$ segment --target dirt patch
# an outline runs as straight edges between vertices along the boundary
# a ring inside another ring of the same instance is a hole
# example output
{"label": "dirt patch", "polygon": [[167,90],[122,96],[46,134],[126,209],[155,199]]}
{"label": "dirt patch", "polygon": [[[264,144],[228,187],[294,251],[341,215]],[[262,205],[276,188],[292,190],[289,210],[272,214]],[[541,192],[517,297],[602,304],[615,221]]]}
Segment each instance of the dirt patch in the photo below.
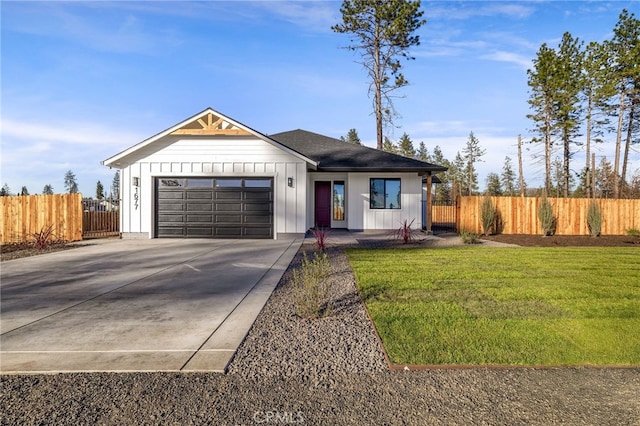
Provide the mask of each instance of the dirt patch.
{"label": "dirt patch", "polygon": [[5,261],[27,257],[48,253],[71,249],[79,246],[77,245],[71,245],[65,242],[60,242],[54,243],[43,249],[37,249],[34,247],[32,242],[17,242],[15,243],[6,243],[0,244],[0,261],[4,262]]}
{"label": "dirt patch", "polygon": [[602,236],[598,237],[584,236],[564,236],[560,235],[545,237],[538,235],[501,235],[482,236],[481,239],[486,240],[523,246],[540,247],[567,247],[571,246],[588,247],[640,247],[640,238],[633,236]]}

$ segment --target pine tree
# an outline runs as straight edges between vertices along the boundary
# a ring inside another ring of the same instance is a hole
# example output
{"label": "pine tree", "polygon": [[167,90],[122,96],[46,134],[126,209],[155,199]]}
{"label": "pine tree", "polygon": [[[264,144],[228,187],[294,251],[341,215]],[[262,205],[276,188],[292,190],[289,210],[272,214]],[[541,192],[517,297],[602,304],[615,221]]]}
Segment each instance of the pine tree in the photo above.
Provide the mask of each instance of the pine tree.
{"label": "pine tree", "polygon": [[513,170],[511,158],[506,155],[504,164],[502,169],[502,173],[500,177],[501,184],[504,191],[504,195],[512,197],[516,195],[519,188],[517,188],[515,172]]}
{"label": "pine tree", "polygon": [[411,158],[415,156],[416,152],[411,139],[407,134],[408,133],[404,133],[399,140],[397,146],[397,153],[403,156]]}
{"label": "pine tree", "polygon": [[425,144],[422,140],[419,145],[419,147],[416,154],[416,158],[422,161],[428,162],[432,162],[428,149],[427,149]]}
{"label": "pine tree", "polygon": [[[640,22],[632,12],[631,14],[624,8],[614,29],[614,38],[607,44],[609,52],[612,56],[615,79],[618,87],[618,99],[619,103],[618,122],[616,133],[616,143],[614,163],[614,175],[616,176],[613,195],[614,199],[619,197],[621,184],[626,177],[629,149],[633,139],[633,134],[637,135],[640,131],[640,127],[637,123],[640,118],[640,66]],[[622,169],[621,176],[618,175],[620,168],[620,160],[622,137],[626,129],[625,146],[625,152],[622,162]]]}
{"label": "pine tree", "polygon": [[64,186],[68,193],[73,194],[78,193],[78,187],[75,174],[70,170],[68,170],[65,175],[64,180]]}
{"label": "pine tree", "polygon": [[563,173],[562,191],[565,198],[569,197],[570,185],[570,160],[574,153],[571,146],[577,143],[576,138],[579,134],[580,120],[582,109],[579,94],[584,91],[585,81],[583,74],[582,67],[584,60],[583,43],[569,33],[565,31],[556,56],[556,67],[554,75],[555,85],[554,127],[558,132],[563,145],[563,157],[562,161]]}
{"label": "pine tree", "polygon": [[465,164],[464,173],[464,182],[465,186],[464,190],[466,195],[472,195],[478,191],[478,176],[475,167],[475,163],[479,161],[482,156],[486,154],[486,150],[480,147],[479,141],[471,131],[465,147],[463,148],[463,152]]}
{"label": "pine tree", "polygon": [[0,190],[0,196],[12,196],[11,191],[9,186],[8,183],[5,183]]}
{"label": "pine tree", "polygon": [[487,174],[486,181],[486,194],[493,196],[499,196],[503,195],[503,191],[500,176],[496,173],[492,173]]}
{"label": "pine tree", "polygon": [[22,196],[28,196],[29,194],[29,192],[26,186],[22,186],[20,194]]}
{"label": "pine tree", "polygon": [[547,195],[551,189],[551,160],[553,145],[553,130],[554,132],[553,120],[555,104],[555,79],[554,75],[557,61],[555,51],[543,43],[537,53],[537,58],[533,60],[534,65],[533,69],[527,70],[528,78],[528,84],[530,88],[530,96],[528,103],[533,110],[532,114],[527,115],[534,123],[534,129],[531,129],[538,135],[532,139],[532,143],[542,143],[544,147],[545,175],[545,181],[544,185]]}
{"label": "pine tree", "polygon": [[409,53],[409,49],[420,44],[419,36],[414,33],[427,21],[421,18],[424,12],[420,8],[420,1],[402,0],[343,0],[340,10],[342,17],[342,23],[332,26],[332,30],[339,33],[347,33],[353,37],[349,49],[360,52],[362,59],[361,63],[367,71],[370,81],[370,92],[374,99],[374,113],[376,121],[377,149],[383,149],[383,125],[393,123],[394,109],[391,94],[392,92],[409,84],[401,71],[402,67],[400,59],[404,58],[408,60],[414,59]]}
{"label": "pine tree", "polygon": [[113,178],[111,188],[111,196],[112,198],[119,199],[120,193],[120,172],[116,171]]}
{"label": "pine tree", "polygon": [[100,180],[98,180],[96,186],[96,198],[97,200],[101,200],[104,199],[104,188]]}
{"label": "pine tree", "polygon": [[455,197],[465,195],[471,195],[466,193],[466,186],[465,184],[466,180],[465,175],[466,165],[465,160],[461,153],[458,151],[454,160],[451,166],[450,170],[452,174],[452,185],[453,189],[452,191],[455,195]]}
{"label": "pine tree", "polygon": [[361,141],[355,128],[353,128],[348,131],[346,137],[342,137],[340,138],[342,141],[356,145],[361,145]]}
{"label": "pine tree", "polygon": [[612,76],[611,57],[604,45],[593,41],[586,48],[583,68],[585,81],[584,88],[585,116],[585,155],[586,161],[584,173],[584,192],[587,199],[593,195],[594,182],[591,182],[591,143],[602,143],[605,128],[610,124],[610,116],[614,113],[613,108],[609,101],[615,94],[615,80]]}
{"label": "pine tree", "polygon": [[385,135],[384,140],[382,147],[382,150],[386,152],[397,154],[398,153],[398,149],[396,145],[387,137]]}
{"label": "pine tree", "polygon": [[449,168],[444,172],[438,173],[437,176],[442,183],[436,185],[435,196],[436,201],[440,203],[449,203],[453,201],[457,195],[453,193],[453,183],[456,173],[452,164],[449,160],[445,158],[440,147],[436,146],[433,151],[433,155],[431,158],[431,163],[439,165]]}
{"label": "pine tree", "polygon": [[46,184],[43,189],[42,194],[45,195],[53,195],[54,193],[53,188],[50,184]]}
{"label": "pine tree", "polygon": [[607,159],[606,157],[602,157],[601,160],[596,169],[595,188],[597,198],[612,198],[614,194],[614,190],[615,184],[618,179],[611,163]]}

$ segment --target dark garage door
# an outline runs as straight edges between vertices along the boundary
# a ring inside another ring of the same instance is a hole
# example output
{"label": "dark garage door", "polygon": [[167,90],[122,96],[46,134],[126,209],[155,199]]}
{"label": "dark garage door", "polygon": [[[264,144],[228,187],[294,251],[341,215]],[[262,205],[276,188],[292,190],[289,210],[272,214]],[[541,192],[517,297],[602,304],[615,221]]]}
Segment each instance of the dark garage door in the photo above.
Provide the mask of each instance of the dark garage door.
{"label": "dark garage door", "polygon": [[156,178],[156,237],[243,238],[273,238],[273,178],[204,178]]}

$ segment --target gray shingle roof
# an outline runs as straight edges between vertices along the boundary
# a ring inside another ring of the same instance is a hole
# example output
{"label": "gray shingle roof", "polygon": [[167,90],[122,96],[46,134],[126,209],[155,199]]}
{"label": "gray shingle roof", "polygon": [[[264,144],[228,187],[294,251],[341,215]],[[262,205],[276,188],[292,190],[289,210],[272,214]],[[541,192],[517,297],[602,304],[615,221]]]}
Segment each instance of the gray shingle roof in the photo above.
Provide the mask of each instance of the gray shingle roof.
{"label": "gray shingle roof", "polygon": [[340,140],[303,130],[299,129],[270,135],[270,138],[318,163],[317,171],[365,171],[388,172],[417,172],[422,173],[447,171],[446,167],[441,166],[363,146],[351,144]]}

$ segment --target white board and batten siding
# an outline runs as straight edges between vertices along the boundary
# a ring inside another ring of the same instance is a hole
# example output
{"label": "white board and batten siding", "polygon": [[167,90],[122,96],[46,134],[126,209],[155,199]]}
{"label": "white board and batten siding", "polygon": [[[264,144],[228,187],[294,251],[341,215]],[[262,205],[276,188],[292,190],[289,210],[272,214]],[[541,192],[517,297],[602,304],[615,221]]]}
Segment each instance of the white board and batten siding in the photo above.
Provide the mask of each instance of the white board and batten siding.
{"label": "white board and batten siding", "polygon": [[[154,229],[155,177],[176,177],[199,176],[222,177],[272,177],[274,181],[274,238],[279,233],[304,233],[306,229],[305,205],[306,193],[306,162],[260,139],[249,136],[240,138],[236,137],[223,138],[191,137],[169,136],[149,147],[140,149],[132,160],[121,170],[121,195],[124,202],[121,217],[121,231],[123,235],[153,238]],[[139,178],[139,187],[133,186],[134,178]],[[293,187],[288,186],[289,177],[294,179]]]}
{"label": "white board and batten siding", "polygon": [[[347,212],[349,229],[356,230],[387,230],[398,229],[405,219],[410,222],[415,219],[412,228],[416,229],[422,226],[422,188],[421,177],[416,173],[348,173],[348,199]],[[401,209],[370,209],[370,178],[401,178]]]}

